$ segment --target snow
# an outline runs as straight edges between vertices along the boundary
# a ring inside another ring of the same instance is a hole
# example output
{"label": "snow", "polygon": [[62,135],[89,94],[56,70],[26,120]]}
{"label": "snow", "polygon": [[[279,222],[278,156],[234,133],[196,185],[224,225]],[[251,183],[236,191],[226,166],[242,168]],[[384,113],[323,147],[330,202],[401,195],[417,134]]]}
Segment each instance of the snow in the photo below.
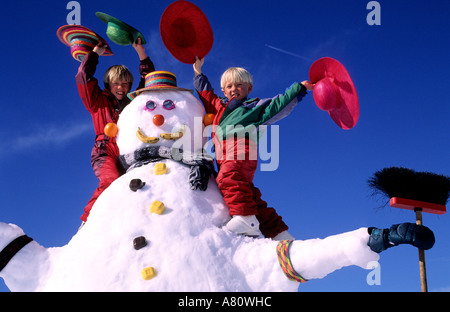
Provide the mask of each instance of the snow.
{"label": "snow", "polygon": [[[252,238],[236,235],[222,227],[230,218],[221,194],[213,177],[210,177],[207,191],[191,190],[189,183],[190,166],[177,161],[166,159],[131,169],[112,184],[99,198],[93,208],[87,222],[66,245],[61,247],[45,248],[33,241],[20,250],[0,274],[11,291],[297,291],[299,283],[289,280],[283,273],[276,254],[277,241],[264,238]],[[140,94],[122,113],[119,123],[118,145],[122,153],[128,153],[149,145],[136,139],[137,126],[148,136],[156,137],[185,125],[187,130],[182,139],[175,141],[160,140],[157,144],[169,146],[175,144],[193,153],[207,140],[198,129],[204,110],[200,102],[187,91],[153,91]],[[368,235],[366,228],[361,229],[320,239],[296,240],[291,246],[291,259],[295,270],[307,279],[320,278],[344,266],[355,265],[365,268],[369,262],[378,260],[379,256],[367,247]],[[24,232],[16,225],[0,223],[0,249]],[[154,111],[145,110],[145,106],[149,99],[159,104],[168,98],[176,103],[176,109],[164,110],[160,104]],[[163,114],[166,121],[164,127],[158,128],[151,123],[154,114]],[[150,213],[150,206],[155,201],[163,202],[165,209],[162,214]],[[137,191],[130,190],[129,184],[132,179],[141,179],[146,185]],[[145,237],[148,245],[136,251],[132,240],[141,236]],[[157,163],[164,163],[168,169],[165,174],[156,175],[154,169]],[[144,279],[141,273],[145,268],[153,268],[156,275],[149,279]]]}

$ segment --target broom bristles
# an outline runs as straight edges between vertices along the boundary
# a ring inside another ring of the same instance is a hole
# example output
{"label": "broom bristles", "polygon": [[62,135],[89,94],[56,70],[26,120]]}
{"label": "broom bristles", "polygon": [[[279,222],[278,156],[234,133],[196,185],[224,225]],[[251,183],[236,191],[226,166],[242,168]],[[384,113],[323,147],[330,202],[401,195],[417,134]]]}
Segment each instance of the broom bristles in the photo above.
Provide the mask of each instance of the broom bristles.
{"label": "broom bristles", "polygon": [[429,172],[417,172],[411,169],[400,167],[391,167],[377,171],[368,181],[368,185],[373,191],[374,195],[379,194],[389,198],[396,197],[420,201],[442,205],[446,205],[450,194],[450,177]]}

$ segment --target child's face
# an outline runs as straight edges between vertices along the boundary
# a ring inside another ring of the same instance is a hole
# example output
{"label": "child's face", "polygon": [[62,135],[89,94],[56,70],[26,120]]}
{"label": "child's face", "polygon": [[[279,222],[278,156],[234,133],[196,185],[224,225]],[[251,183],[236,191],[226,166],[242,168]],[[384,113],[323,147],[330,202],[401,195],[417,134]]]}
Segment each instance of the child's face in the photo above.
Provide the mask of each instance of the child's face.
{"label": "child's face", "polygon": [[244,100],[252,90],[252,85],[248,83],[240,82],[232,82],[228,81],[225,85],[225,86],[222,90],[226,98],[230,100],[234,97],[235,97],[240,101]]}
{"label": "child's face", "polygon": [[110,90],[113,95],[119,100],[121,101],[122,100],[126,97],[130,90],[130,83],[125,81],[119,80],[115,80],[110,83]]}

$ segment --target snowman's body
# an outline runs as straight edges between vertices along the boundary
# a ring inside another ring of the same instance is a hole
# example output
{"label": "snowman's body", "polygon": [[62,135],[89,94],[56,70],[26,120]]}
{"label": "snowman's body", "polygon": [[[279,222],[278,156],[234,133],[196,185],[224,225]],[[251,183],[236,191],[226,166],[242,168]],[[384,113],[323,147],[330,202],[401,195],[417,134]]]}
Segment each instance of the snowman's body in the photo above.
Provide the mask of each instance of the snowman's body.
{"label": "snowman's body", "polygon": [[[222,203],[217,187],[212,179],[207,191],[192,191],[188,185],[189,167],[174,161],[167,160],[142,166],[134,169],[114,182],[99,199],[86,224],[65,248],[66,250],[61,254],[53,275],[45,286],[45,290],[127,291],[197,291],[246,290],[240,286],[242,281],[236,281],[240,275],[233,266],[232,250],[220,257],[216,253],[226,249],[232,236],[219,228],[229,218],[226,208]],[[138,178],[146,183],[144,187],[135,192],[129,189],[130,180]],[[166,208],[162,214],[152,213],[150,207],[154,201],[162,202]],[[142,269],[153,267],[157,275],[150,280],[145,280],[141,275]],[[147,245],[137,250],[133,247],[133,240],[138,237],[145,237]],[[164,162],[167,166],[167,174],[155,175],[154,166]],[[65,275],[67,279],[62,285],[60,277]],[[207,277],[211,274],[222,278]],[[99,272],[95,276],[89,272]]]}
{"label": "snowman's body", "polygon": [[[230,219],[226,205],[213,177],[210,177],[207,191],[192,190],[189,184],[190,167],[182,162],[165,159],[131,167],[128,172],[116,180],[97,200],[86,223],[67,245],[57,248],[44,248],[35,242],[30,243],[20,250],[0,274],[12,291],[296,291],[300,283],[289,280],[284,274],[278,261],[276,250],[278,242],[268,239],[243,237],[225,230],[222,226]],[[173,90],[143,92],[127,106],[120,117],[118,143],[121,154],[129,154],[139,149],[156,144],[169,147],[176,146],[195,154],[205,140],[202,128],[195,124],[205,114],[202,105],[190,92]],[[305,279],[320,278],[344,266],[357,265],[365,268],[370,261],[378,260],[378,254],[371,251],[367,244],[369,236],[366,228],[326,238],[293,242],[290,250],[292,265]],[[14,225],[0,223],[0,249],[24,232]],[[132,179],[140,179],[146,184],[135,192],[129,188]],[[161,213],[151,212],[150,208],[154,202],[163,203],[165,210]],[[132,241],[138,237],[146,239],[146,244],[136,249]],[[154,115],[162,115],[165,122],[157,127],[153,122]],[[155,169],[161,162],[167,166],[165,171],[156,173]],[[146,143],[152,138],[159,138],[157,143]],[[182,138],[176,139],[182,128]],[[140,136],[135,135],[139,128]]]}

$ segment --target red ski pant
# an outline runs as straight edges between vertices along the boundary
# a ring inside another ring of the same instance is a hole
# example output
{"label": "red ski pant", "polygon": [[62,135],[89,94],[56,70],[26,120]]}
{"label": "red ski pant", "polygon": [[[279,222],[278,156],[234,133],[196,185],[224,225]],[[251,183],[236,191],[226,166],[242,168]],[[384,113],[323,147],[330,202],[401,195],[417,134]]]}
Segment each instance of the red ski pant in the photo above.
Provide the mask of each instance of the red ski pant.
{"label": "red ski pant", "polygon": [[117,146],[115,143],[103,141],[97,141],[92,150],[91,159],[91,163],[95,174],[99,180],[99,185],[94,192],[93,196],[89,201],[84,209],[84,213],[81,217],[82,221],[86,222],[92,208],[98,198],[107,187],[116,179],[121,175],[118,165],[118,161],[119,151]]}
{"label": "red ski pant", "polygon": [[260,229],[264,236],[271,239],[288,228],[281,218],[276,212],[274,208],[269,208],[267,202],[261,199],[261,191],[253,185],[253,180],[257,167],[257,160],[255,156],[256,143],[252,141],[246,140],[244,144],[233,144],[233,146],[226,146],[225,142],[222,150],[223,154],[216,158],[219,170],[217,178],[218,186],[224,196],[224,200],[229,208],[229,212],[231,216],[238,215],[248,216],[249,215],[255,215],[260,223]]}

